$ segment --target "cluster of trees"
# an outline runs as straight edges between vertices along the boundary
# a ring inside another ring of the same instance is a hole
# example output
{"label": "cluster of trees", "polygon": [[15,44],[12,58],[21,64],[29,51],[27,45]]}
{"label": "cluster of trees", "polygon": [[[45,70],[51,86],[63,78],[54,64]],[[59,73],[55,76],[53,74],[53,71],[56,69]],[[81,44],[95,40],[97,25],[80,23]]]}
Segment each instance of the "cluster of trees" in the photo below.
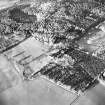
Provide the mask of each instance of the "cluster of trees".
{"label": "cluster of trees", "polygon": [[0,31],[4,36],[7,35],[8,35],[8,36],[13,34],[14,32],[23,33],[27,36],[30,36],[32,32],[35,32],[37,27],[36,20],[36,16],[32,15],[27,15],[29,14],[25,13],[20,9],[16,7],[16,8],[11,9],[9,10],[7,15],[5,17],[1,17],[0,20],[0,30],[2,31]]}
{"label": "cluster of trees", "polygon": [[[0,44],[2,47],[1,46],[1,51],[5,50],[3,49],[8,49],[9,47],[12,48],[10,46],[16,45],[18,43],[27,38],[31,36],[31,29],[32,31],[32,28],[34,32],[34,28],[33,28],[34,24],[33,23],[27,24],[29,23],[19,23],[16,21],[9,18],[7,14],[6,16],[0,18],[0,34],[1,44]],[[14,14],[16,15],[16,10]],[[11,17],[13,17],[12,15]]]}
{"label": "cluster of trees", "polygon": [[[68,1],[66,0],[64,4],[61,3],[61,7],[57,8],[53,13],[48,13],[44,20],[41,20],[43,21],[37,23],[37,19],[35,15],[30,15],[27,13],[26,13],[20,9],[18,8],[14,8],[10,10],[9,11],[9,18],[14,21],[18,23],[29,24],[33,23],[38,24],[36,29],[36,25],[34,29],[35,30],[31,29],[31,31],[35,32],[40,35],[39,33],[41,33],[43,37],[44,35],[42,34],[46,34],[48,35],[48,39],[52,37],[52,39],[53,43],[56,44],[60,42],[64,42],[63,43],[67,41],[68,39],[69,38],[65,36],[72,36],[74,35],[74,37],[79,37],[77,36],[82,34],[82,30],[78,28],[75,28],[78,22],[73,22],[74,20],[73,21],[69,19],[66,18],[66,14],[67,16],[72,16],[72,14],[67,15],[66,12],[70,12],[71,9],[67,9],[66,7],[68,7],[68,8],[72,5],[74,4],[72,3],[76,4],[71,0],[72,1]],[[79,10],[82,11],[82,15],[80,16],[84,17],[83,16],[85,17],[91,12],[86,9],[81,10],[83,9]],[[57,17],[56,18],[56,14],[59,14],[61,11],[61,15],[63,13],[62,10],[62,8],[65,8],[64,16],[57,15],[59,16]],[[75,5],[75,8],[79,7],[77,6],[79,5],[81,9],[81,3],[79,3]],[[38,29],[40,29],[41,27],[41,31],[38,31]],[[79,21],[81,20],[76,19]],[[71,23],[72,25],[72,26],[70,25]],[[32,25],[33,27],[35,26],[33,25]],[[73,33],[74,33],[76,34],[72,34]],[[50,35],[51,37],[49,37]],[[66,6],[67,5],[69,6]],[[77,12],[77,9],[76,10]],[[29,34],[29,31],[28,32]]]}
{"label": "cluster of trees", "polygon": [[95,81],[94,78],[91,77],[81,66],[77,65],[73,68],[69,67],[70,66],[64,67],[60,65],[56,64],[54,64],[51,63],[47,65],[41,69],[41,74],[46,76],[50,79],[52,79],[56,82],[58,82],[58,81],[67,86],[69,86],[74,89],[74,90],[79,91],[79,90],[84,91],[92,86],[96,83],[96,79]]}
{"label": "cluster of trees", "polygon": [[21,9],[17,8],[13,8],[13,9],[9,11],[9,18],[12,19],[12,20],[17,22],[18,23],[31,23],[35,21],[36,20],[36,16],[34,15],[28,15],[28,14],[23,12]]}
{"label": "cluster of trees", "polygon": [[105,65],[104,61],[96,57],[89,54],[87,54],[84,52],[80,50],[77,50],[73,45],[72,47],[68,47],[67,49],[67,47],[59,50],[58,52],[52,54],[51,56],[55,58],[56,60],[56,58],[59,59],[63,58],[63,57],[65,54],[71,57],[74,61],[74,65],[72,66],[78,65],[78,64],[82,66],[86,72],[87,72],[94,78],[96,78],[100,73],[104,71]]}
{"label": "cluster of trees", "polygon": [[[79,0],[76,1],[72,0],[64,0],[60,2],[61,6],[59,4],[57,8],[55,9],[54,9],[53,13],[48,12],[46,16],[45,15],[45,19],[40,22],[37,22],[37,17],[34,15],[28,15],[30,14],[23,12],[25,11],[17,7],[9,10],[9,17],[11,20],[16,22],[16,24],[18,24],[22,26],[21,29],[22,31],[22,28],[26,34],[36,33],[39,34],[39,39],[40,37],[40,33],[44,36],[43,34],[47,34],[48,37],[46,38],[52,38],[53,43],[56,44],[60,42],[64,43],[65,42],[69,43],[68,42],[68,38],[67,36],[74,36],[74,38],[80,36],[82,36],[83,31],[78,27],[77,29],[76,26],[80,26],[81,22],[81,20],[90,14],[90,10],[89,10],[84,7],[82,8],[84,2],[87,8],[88,6],[88,1],[86,4],[84,1],[80,2]],[[74,14],[75,15],[71,14],[71,10],[72,6],[75,10]],[[24,27],[26,28],[27,24],[29,24],[28,28],[29,26],[29,29],[31,25],[31,29],[26,30],[28,29],[23,29]],[[73,20],[69,19],[67,19],[68,16],[73,17]],[[18,28],[16,27],[18,26],[14,27],[12,28],[14,29]],[[92,5],[92,3],[89,3],[89,5]],[[72,40],[73,37],[69,37]],[[28,8],[29,8],[31,9],[32,8],[28,6]],[[77,11],[81,11],[79,12],[77,14]],[[59,15],[62,14],[63,14],[63,16]],[[41,28],[41,31],[38,30]],[[63,8],[64,10],[62,13]],[[27,4],[26,7],[27,9]],[[44,39],[43,36],[42,38]],[[23,6],[24,8],[24,5]],[[94,9],[94,6],[93,7]],[[59,16],[56,16],[57,15]],[[76,16],[77,15],[79,16]]]}
{"label": "cluster of trees", "polygon": [[99,59],[96,57],[91,56],[87,56],[84,61],[80,62],[80,63],[83,67],[91,76],[95,78],[99,76],[104,70],[105,68],[105,64],[103,60]]}

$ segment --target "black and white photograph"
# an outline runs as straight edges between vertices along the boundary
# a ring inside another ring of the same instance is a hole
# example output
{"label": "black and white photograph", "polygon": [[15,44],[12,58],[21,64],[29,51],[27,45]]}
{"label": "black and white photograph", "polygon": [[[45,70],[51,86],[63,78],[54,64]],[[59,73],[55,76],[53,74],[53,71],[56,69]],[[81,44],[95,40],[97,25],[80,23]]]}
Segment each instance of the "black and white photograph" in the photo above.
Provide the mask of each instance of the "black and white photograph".
{"label": "black and white photograph", "polygon": [[0,105],[105,105],[105,0],[0,0]]}

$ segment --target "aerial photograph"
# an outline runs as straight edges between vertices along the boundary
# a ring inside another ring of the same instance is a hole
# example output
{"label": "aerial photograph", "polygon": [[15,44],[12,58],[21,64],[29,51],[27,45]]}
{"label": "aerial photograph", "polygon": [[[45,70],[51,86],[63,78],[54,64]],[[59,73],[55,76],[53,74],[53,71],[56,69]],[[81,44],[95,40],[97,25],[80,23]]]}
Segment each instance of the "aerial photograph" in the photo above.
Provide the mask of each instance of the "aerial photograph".
{"label": "aerial photograph", "polygon": [[0,105],[105,105],[105,0],[0,0]]}

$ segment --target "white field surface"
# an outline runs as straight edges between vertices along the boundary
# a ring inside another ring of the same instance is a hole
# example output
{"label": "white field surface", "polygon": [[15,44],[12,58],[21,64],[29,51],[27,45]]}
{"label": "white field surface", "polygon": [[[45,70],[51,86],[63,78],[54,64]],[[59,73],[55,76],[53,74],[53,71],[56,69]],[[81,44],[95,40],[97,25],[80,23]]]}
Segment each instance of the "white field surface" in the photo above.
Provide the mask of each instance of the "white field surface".
{"label": "white field surface", "polygon": [[7,89],[12,87],[16,85],[19,79],[19,77],[15,69],[14,68],[5,56],[1,55],[0,56],[0,92],[5,91]]}
{"label": "white field surface", "polygon": [[56,85],[51,84],[51,83],[40,78],[39,79],[31,81],[26,81],[22,82],[22,81],[15,87],[9,89],[0,94],[0,97],[4,100],[2,101],[6,104],[4,105],[70,105],[70,103],[77,97],[71,93],[64,90]]}
{"label": "white field surface", "polygon": [[[47,48],[38,41],[33,37],[30,38],[20,44],[14,48],[4,53],[8,58],[13,60],[14,61],[18,62],[22,60],[22,64],[23,63],[27,64],[25,63],[30,62],[32,63],[29,63],[29,66],[32,68],[33,72],[37,72],[38,71],[45,65],[50,61],[51,61],[52,58],[46,55],[48,54],[46,54]],[[28,56],[29,56],[30,56],[30,57],[24,60],[21,59],[23,59]],[[21,54],[17,56],[16,55],[22,52],[25,52]]]}
{"label": "white field surface", "polygon": [[[7,54],[9,58],[11,58],[20,53],[24,51],[25,53],[23,55],[25,54],[25,56],[28,55],[34,56],[32,57],[35,58],[39,56],[44,53],[45,53],[46,48],[43,46],[45,45],[43,45],[33,37],[30,37],[30,38],[26,40],[14,48],[13,48],[10,50],[6,52],[6,56]],[[17,58],[15,57],[17,60],[22,58],[22,53],[19,57],[18,55]]]}
{"label": "white field surface", "polygon": [[88,93],[86,93],[82,96],[73,104],[71,105],[105,105],[105,86],[101,85],[103,84],[98,84],[98,85],[88,91],[86,92]]}
{"label": "white field surface", "polygon": [[71,93],[66,91],[63,89],[59,87],[55,84],[55,85],[50,82],[47,81],[41,78],[36,79],[38,80],[28,81],[21,81],[15,86],[5,91],[0,94],[0,99],[2,99],[2,103],[4,103],[1,105],[70,105],[70,104],[77,96]]}
{"label": "white field surface", "polygon": [[0,0],[0,10],[3,9],[7,8],[13,5],[19,1],[20,0]]}

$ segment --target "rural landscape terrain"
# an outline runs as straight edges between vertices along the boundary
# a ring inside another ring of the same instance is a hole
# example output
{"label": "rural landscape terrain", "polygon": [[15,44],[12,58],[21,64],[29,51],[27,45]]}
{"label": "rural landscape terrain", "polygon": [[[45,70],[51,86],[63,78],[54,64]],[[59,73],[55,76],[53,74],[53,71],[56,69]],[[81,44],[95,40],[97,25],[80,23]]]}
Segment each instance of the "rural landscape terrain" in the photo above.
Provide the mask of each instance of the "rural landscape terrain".
{"label": "rural landscape terrain", "polygon": [[105,42],[105,0],[1,0],[0,3],[0,105],[105,105]]}

